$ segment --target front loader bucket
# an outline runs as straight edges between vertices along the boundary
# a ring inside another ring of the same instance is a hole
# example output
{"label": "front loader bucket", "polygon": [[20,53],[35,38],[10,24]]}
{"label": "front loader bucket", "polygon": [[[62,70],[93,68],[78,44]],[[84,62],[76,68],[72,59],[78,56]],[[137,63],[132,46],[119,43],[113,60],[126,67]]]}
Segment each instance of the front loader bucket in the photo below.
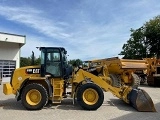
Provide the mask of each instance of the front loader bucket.
{"label": "front loader bucket", "polygon": [[154,106],[153,102],[151,98],[146,91],[145,91],[141,89],[132,89],[131,92],[130,91],[128,98],[129,96],[129,100],[132,106],[137,110],[141,112],[156,112],[156,110]]}

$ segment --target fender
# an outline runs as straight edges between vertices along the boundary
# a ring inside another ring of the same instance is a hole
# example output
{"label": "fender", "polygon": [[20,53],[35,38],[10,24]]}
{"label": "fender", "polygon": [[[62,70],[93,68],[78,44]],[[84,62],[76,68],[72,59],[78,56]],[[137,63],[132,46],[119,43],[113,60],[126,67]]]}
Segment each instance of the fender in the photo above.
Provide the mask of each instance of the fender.
{"label": "fender", "polygon": [[85,80],[86,84],[89,83],[93,83],[94,85],[93,81],[90,80],[90,79],[86,79],[82,81],[76,85],[74,93],[75,92],[77,92],[78,87],[80,87],[82,85],[84,84],[82,84]]}
{"label": "fender", "polygon": [[[21,95],[22,91],[26,84],[29,84],[27,83],[31,80],[28,79],[24,80],[24,81],[21,85],[19,90],[17,91],[16,96],[17,101],[21,100]],[[53,93],[50,81],[47,79],[44,80],[48,88],[48,90],[47,90],[50,98],[51,96],[52,98],[52,93]]]}

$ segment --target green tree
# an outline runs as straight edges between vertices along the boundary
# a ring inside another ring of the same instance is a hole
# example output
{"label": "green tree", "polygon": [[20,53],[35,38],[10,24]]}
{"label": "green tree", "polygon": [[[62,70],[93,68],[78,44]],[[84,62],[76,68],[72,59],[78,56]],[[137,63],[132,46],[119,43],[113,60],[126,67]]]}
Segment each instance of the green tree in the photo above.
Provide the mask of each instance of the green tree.
{"label": "green tree", "polygon": [[[32,65],[40,65],[41,64],[41,60],[39,56],[39,58],[34,57],[34,62],[32,62],[32,57],[27,57],[29,58],[23,57],[21,57],[20,60],[20,67],[28,66]],[[33,64],[33,63],[34,63],[35,64]]]}
{"label": "green tree", "polygon": [[41,63],[41,59],[40,55],[39,58],[37,58],[34,56],[34,52],[32,50],[32,55],[31,56],[27,58],[25,57],[21,57],[20,60],[20,67],[28,66],[35,65],[40,65]]}
{"label": "green tree", "polygon": [[148,22],[147,22],[141,27],[135,30],[131,29],[131,34],[129,39],[126,44],[123,45],[122,50],[119,55],[124,55],[123,59],[124,58],[133,59],[141,59],[147,57],[154,57],[156,54],[158,58],[159,57],[160,57],[160,24],[160,16],[158,16],[152,19]]}
{"label": "green tree", "polygon": [[144,34],[146,38],[146,45],[147,45],[149,50],[152,55],[156,55],[157,58],[160,58],[160,15],[150,20],[150,21],[145,23],[144,26],[145,31]]}
{"label": "green tree", "polygon": [[41,63],[41,59],[39,55],[39,58],[35,58],[34,61],[35,59],[34,65],[40,65]]}
{"label": "green tree", "polygon": [[30,57],[26,58],[27,57],[21,57],[20,60],[20,67],[28,66],[31,65],[31,61]]}
{"label": "green tree", "polygon": [[124,57],[122,58],[129,59],[140,59],[144,57],[146,57],[146,47],[144,41],[145,38],[144,37],[143,28],[142,27],[136,30],[131,29],[130,31],[131,31],[130,39],[127,41],[127,44],[124,44],[122,48],[124,50],[118,55],[124,55]]}
{"label": "green tree", "polygon": [[82,65],[82,60],[78,59],[74,59],[67,62],[73,66],[77,66],[76,67],[80,65]]}

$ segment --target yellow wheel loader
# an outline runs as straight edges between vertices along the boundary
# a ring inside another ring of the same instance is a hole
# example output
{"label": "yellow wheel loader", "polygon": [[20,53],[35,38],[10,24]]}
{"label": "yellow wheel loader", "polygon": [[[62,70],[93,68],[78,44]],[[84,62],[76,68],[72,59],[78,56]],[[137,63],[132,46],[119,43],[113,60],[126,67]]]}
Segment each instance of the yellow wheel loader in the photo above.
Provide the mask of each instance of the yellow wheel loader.
{"label": "yellow wheel loader", "polygon": [[[148,94],[144,90],[136,88],[122,84],[118,86],[113,86],[113,81],[108,72],[107,66],[104,66],[99,69],[97,69],[98,75],[95,75],[80,68],[73,70],[68,66],[66,56],[67,52],[64,48],[60,47],[40,47],[41,55],[41,65],[37,66],[30,66],[19,68],[14,70],[11,77],[10,83],[3,84],[3,93],[7,95],[11,94],[15,94],[17,100],[21,100],[22,104],[26,109],[31,110],[39,110],[43,108],[48,102],[48,101],[52,101],[52,103],[60,103],[65,98],[69,96],[73,98],[73,102],[76,100],[81,107],[86,110],[95,110],[99,108],[103,103],[104,95],[103,91],[110,91],[114,95],[121,99],[127,103],[132,105],[136,109],[139,111],[156,111],[152,100]],[[66,92],[67,86],[67,81],[70,75],[71,73],[72,75],[71,85],[72,87],[70,92]]]}

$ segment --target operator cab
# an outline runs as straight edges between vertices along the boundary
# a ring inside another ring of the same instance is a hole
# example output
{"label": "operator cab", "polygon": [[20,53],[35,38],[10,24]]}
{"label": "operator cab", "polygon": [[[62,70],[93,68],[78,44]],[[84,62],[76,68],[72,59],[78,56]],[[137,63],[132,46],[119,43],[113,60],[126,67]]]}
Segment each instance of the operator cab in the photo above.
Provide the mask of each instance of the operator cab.
{"label": "operator cab", "polygon": [[67,50],[66,52],[65,48],[59,47],[41,47],[39,48],[41,52],[41,76],[44,77],[46,75],[51,75],[51,77],[62,77],[62,78],[66,77],[67,73],[67,66],[68,68],[66,53],[67,55]]}

